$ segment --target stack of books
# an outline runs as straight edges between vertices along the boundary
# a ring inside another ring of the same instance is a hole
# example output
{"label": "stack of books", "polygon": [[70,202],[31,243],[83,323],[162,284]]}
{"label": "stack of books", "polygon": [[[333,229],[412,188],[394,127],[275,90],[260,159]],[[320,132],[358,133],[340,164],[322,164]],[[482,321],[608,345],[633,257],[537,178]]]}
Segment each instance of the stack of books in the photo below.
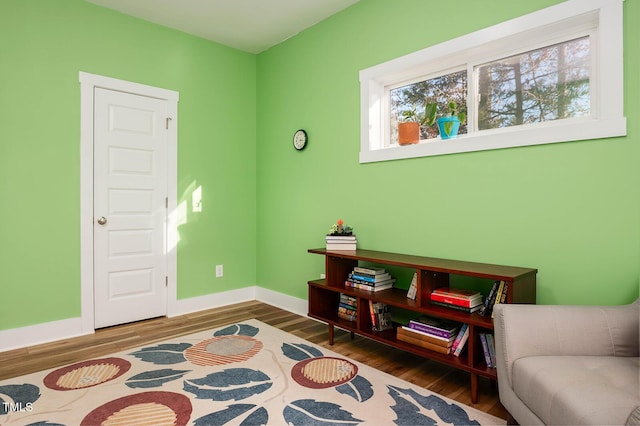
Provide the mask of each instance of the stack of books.
{"label": "stack of books", "polygon": [[425,316],[411,320],[407,326],[398,327],[397,332],[397,339],[409,343],[444,354],[451,354],[453,345],[458,335],[461,328],[460,324],[452,321]]}
{"label": "stack of books", "polygon": [[355,267],[345,282],[345,286],[370,291],[378,291],[392,288],[395,280],[384,268],[377,268]]}
{"label": "stack of books", "polygon": [[355,234],[346,234],[342,235],[338,234],[327,234],[326,237],[326,250],[351,251],[355,251],[356,249],[357,240]]}
{"label": "stack of books", "polygon": [[338,309],[338,317],[350,321],[355,321],[357,318],[357,299],[342,293],[340,295],[340,301]]}
{"label": "stack of books", "polygon": [[496,361],[495,348],[494,337],[492,334],[484,333],[480,333],[479,335],[484,354],[486,365],[490,368],[496,368]]}
{"label": "stack of books", "polygon": [[470,331],[467,323],[464,323],[461,327],[456,338],[453,343],[452,348],[452,354],[459,357],[466,344],[468,340]]}
{"label": "stack of books", "polygon": [[507,299],[508,288],[508,284],[504,281],[495,281],[490,291],[481,308],[478,313],[483,316],[490,314],[493,318],[493,308],[495,304],[502,303],[506,303]]}
{"label": "stack of books", "polygon": [[431,304],[446,307],[468,313],[472,313],[480,310],[483,305],[482,293],[476,291],[457,289],[447,287],[443,287],[434,290],[431,294]]}
{"label": "stack of books", "polygon": [[382,331],[393,328],[391,317],[391,310],[389,305],[379,302],[375,302],[369,299],[369,304],[373,331]]}

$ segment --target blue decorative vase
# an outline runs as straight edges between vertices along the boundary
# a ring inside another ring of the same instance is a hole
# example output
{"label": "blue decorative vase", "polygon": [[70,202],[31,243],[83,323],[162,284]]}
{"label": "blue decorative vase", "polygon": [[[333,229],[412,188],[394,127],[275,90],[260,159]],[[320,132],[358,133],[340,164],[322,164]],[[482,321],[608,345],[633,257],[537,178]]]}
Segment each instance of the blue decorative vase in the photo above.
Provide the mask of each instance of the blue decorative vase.
{"label": "blue decorative vase", "polygon": [[457,137],[458,132],[460,124],[459,119],[455,116],[449,116],[445,117],[437,118],[437,122],[441,138],[443,140]]}

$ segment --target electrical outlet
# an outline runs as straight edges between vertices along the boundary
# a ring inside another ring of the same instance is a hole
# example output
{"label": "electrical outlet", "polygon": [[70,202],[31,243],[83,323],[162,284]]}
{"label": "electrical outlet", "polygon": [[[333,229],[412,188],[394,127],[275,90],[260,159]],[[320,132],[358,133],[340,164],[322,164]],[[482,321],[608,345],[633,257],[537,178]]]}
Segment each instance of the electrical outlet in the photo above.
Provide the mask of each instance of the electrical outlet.
{"label": "electrical outlet", "polygon": [[223,277],[223,265],[216,265],[216,277]]}
{"label": "electrical outlet", "polygon": [[323,273],[321,273],[320,276],[321,279],[325,279],[326,277],[327,276]]}

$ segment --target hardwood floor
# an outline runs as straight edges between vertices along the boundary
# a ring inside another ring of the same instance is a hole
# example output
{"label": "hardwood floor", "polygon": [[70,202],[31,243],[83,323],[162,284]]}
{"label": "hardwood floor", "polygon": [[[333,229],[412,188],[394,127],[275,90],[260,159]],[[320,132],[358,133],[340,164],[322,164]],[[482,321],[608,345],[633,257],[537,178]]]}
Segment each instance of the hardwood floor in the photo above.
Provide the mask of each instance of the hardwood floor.
{"label": "hardwood floor", "polygon": [[261,302],[252,301],[171,318],[159,318],[97,330],[95,334],[0,353],[0,380],[18,376],[132,348],[173,337],[221,326],[230,323],[253,318],[392,375],[503,419],[507,419],[507,412],[498,400],[497,384],[482,377],[479,381],[479,396],[477,405],[470,401],[470,383],[469,374],[358,336],[351,340],[349,332],[336,330],[334,346],[328,344],[327,326],[312,319],[295,314]]}

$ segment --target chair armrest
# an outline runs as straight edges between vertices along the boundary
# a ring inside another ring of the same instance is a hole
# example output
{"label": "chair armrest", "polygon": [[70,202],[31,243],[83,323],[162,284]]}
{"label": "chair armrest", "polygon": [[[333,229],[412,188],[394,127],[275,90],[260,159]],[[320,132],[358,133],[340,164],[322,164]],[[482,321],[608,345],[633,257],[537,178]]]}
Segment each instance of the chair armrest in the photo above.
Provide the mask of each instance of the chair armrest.
{"label": "chair armrest", "polygon": [[499,368],[503,364],[502,374],[506,374],[511,384],[512,363],[520,358],[530,356],[559,355],[626,356],[638,356],[640,311],[640,299],[633,304],[618,306],[580,306],[500,304],[494,306],[494,327]]}

